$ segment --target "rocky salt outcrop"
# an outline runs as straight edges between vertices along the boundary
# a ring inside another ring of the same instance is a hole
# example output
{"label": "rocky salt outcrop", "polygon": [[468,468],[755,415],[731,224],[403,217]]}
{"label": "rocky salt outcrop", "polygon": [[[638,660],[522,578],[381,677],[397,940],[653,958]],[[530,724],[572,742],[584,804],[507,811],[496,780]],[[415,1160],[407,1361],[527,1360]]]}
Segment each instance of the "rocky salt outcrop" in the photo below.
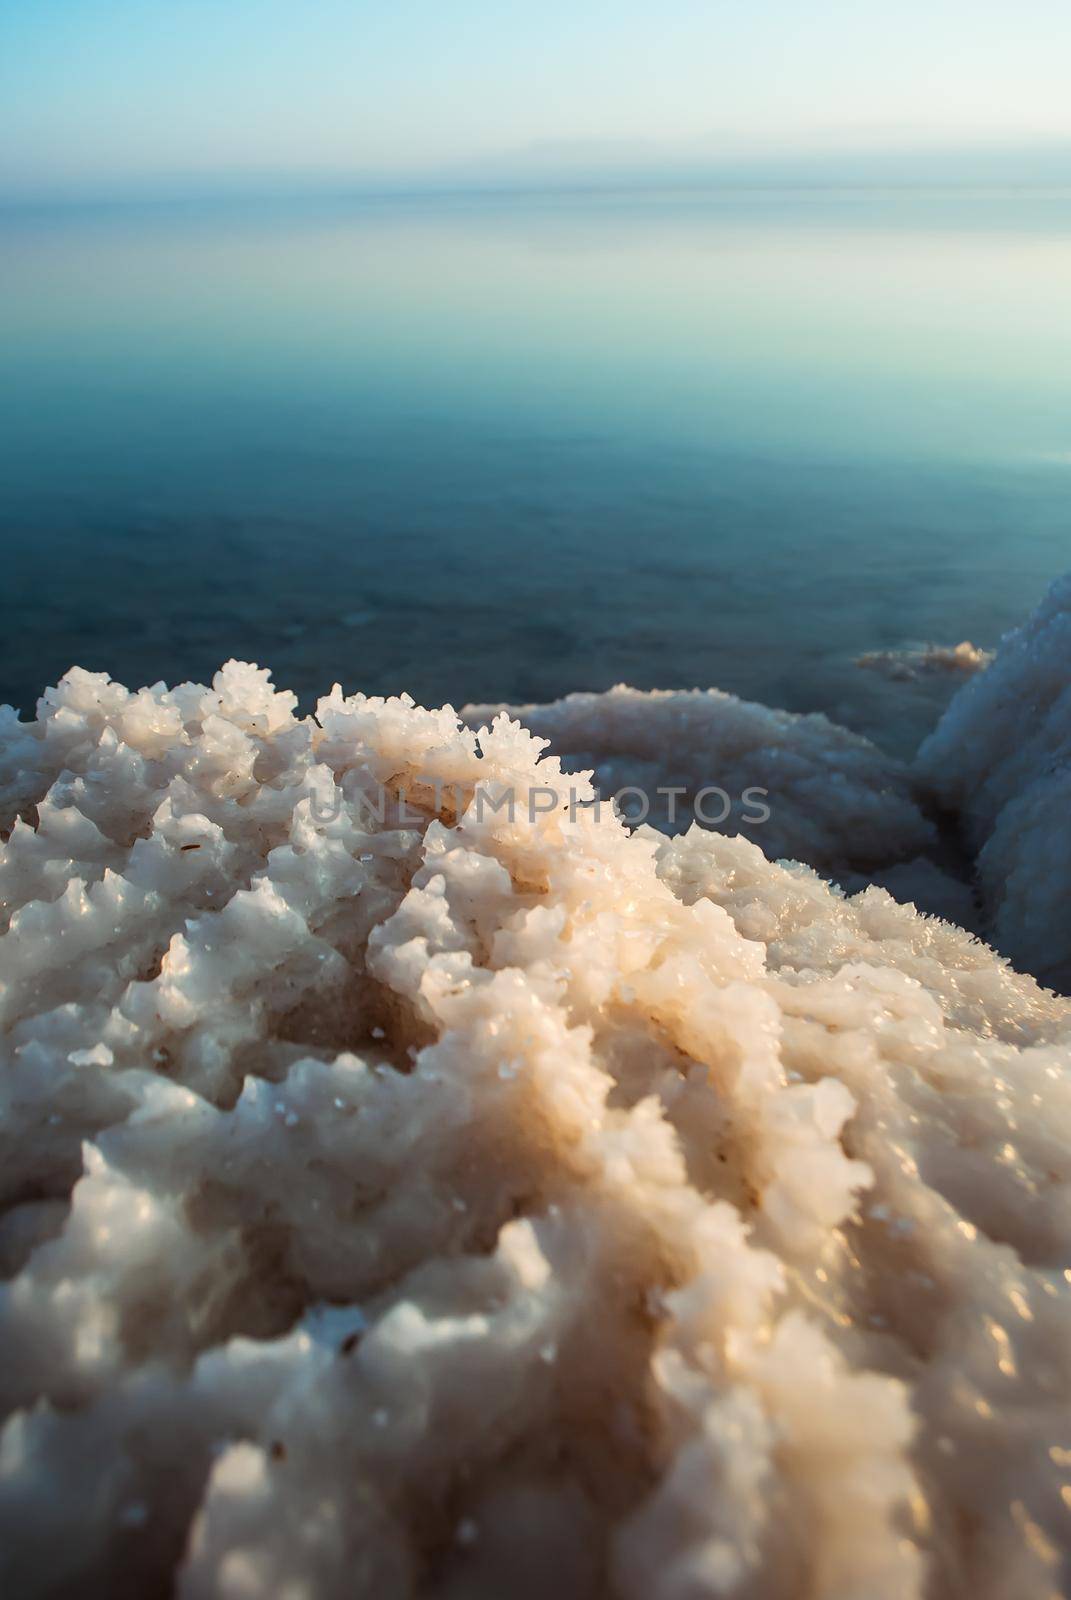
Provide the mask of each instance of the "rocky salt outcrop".
{"label": "rocky salt outcrop", "polygon": [[1035,613],[1002,641],[993,664],[961,689],[918,754],[918,777],[942,805],[958,818],[968,848],[975,854],[977,879],[993,940],[1020,966],[1065,991],[1071,990],[1071,854],[1068,844],[1071,815],[1071,576],[1055,583]]}

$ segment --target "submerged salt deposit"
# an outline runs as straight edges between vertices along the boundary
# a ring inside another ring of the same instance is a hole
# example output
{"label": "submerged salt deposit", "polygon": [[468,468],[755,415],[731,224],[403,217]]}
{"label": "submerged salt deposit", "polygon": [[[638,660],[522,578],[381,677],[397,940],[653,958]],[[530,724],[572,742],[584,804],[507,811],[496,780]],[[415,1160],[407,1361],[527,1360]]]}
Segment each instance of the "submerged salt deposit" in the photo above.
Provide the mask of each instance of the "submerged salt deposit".
{"label": "submerged salt deposit", "polygon": [[[0,1544],[4,1593],[208,1597],[619,1597],[623,1600],[1046,1596],[1064,1588],[1071,1498],[1070,1008],[963,932],[918,915],[875,888],[848,900],[803,867],[773,866],[751,842],[695,830],[674,840],[567,803],[568,779],[532,736],[502,716],[476,736],[450,712],[333,693],[304,721],[263,672],[231,662],[208,688],[127,690],[76,671],[43,701],[38,722],[2,729],[0,1008],[3,1057]],[[474,793],[557,791],[554,810],[478,811]]]}
{"label": "submerged salt deposit", "polygon": [[1019,964],[1065,990],[1071,989],[1071,857],[1067,844],[1071,802],[1071,577],[1058,581],[1029,620],[1003,640],[994,664],[960,691],[919,754],[918,771],[941,803],[959,816],[969,848],[977,854],[977,875],[997,943]]}
{"label": "submerged salt deposit", "polygon": [[928,644],[894,650],[867,652],[856,659],[856,665],[867,670],[876,672],[895,681],[909,682],[934,675],[949,675],[957,677],[969,677],[984,669],[993,658],[992,653],[980,648],[965,640],[954,646]]}

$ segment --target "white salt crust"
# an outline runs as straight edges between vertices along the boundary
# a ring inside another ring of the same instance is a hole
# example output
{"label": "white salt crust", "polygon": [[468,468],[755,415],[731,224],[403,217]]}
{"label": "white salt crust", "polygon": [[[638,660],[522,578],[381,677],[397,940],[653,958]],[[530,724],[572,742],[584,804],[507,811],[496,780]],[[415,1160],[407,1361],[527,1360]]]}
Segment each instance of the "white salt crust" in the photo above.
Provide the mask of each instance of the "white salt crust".
{"label": "white salt crust", "polygon": [[[476,728],[503,711],[546,740],[568,770],[593,770],[600,793],[608,798],[629,787],[643,792],[650,801],[649,824],[671,833],[684,831],[693,819],[693,804],[707,787],[720,788],[732,803],[731,814],[719,821],[726,804],[715,794],[700,799],[700,816],[724,832],[752,838],[770,859],[798,858],[823,871],[864,870],[921,855],[936,842],[935,831],[912,797],[910,770],[863,737],[837,725],[821,714],[799,715],[743,700],[719,690],[641,692],[621,684],[606,693],[576,693],[546,705],[478,705],[462,708],[463,721]],[[671,800],[658,789],[675,786],[682,791]],[[630,795],[625,806],[640,804]]]}
{"label": "white salt crust", "polygon": [[1068,848],[1068,823],[1071,816],[1071,575],[1057,582],[1028,621],[1003,639],[994,663],[960,690],[918,755],[918,774],[943,806],[958,814],[969,848],[977,853],[976,870],[994,942],[1019,965],[1064,991],[1071,989],[1071,852]]}
{"label": "white salt crust", "polygon": [[[230,662],[208,688],[127,690],[77,670],[43,700],[35,725],[6,724],[0,738],[2,1027],[0,1589],[10,1595],[313,1600],[356,1597],[821,1600],[1003,1600],[1065,1593],[1071,1509],[1070,1008],[959,929],[920,916],[876,888],[847,900],[806,868],[773,866],[752,843],[696,830],[673,840],[565,805],[570,786],[539,741],[503,717],[477,736],[444,711],[332,693],[305,721],[257,669]],[[551,814],[475,812],[473,785],[552,786],[563,801]],[[407,789],[407,819],[359,809],[357,784]]]}

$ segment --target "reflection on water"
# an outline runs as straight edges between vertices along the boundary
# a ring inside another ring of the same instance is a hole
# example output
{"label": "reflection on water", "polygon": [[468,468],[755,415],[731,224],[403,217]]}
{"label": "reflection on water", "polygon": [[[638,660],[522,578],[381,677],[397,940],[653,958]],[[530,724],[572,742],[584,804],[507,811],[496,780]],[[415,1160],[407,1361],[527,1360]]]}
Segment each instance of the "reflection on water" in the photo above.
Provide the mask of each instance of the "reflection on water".
{"label": "reflection on water", "polygon": [[24,706],[74,660],[135,682],[206,675],[227,654],[259,659],[305,696],[332,683],[441,699],[541,698],[625,680],[642,687],[711,684],[798,709],[821,708],[903,744],[908,731],[883,728],[896,698],[888,685],[849,666],[854,654],[926,640],[993,642],[1071,560],[1071,200],[1067,195],[810,194],[357,202],[9,215],[0,220],[0,340],[7,378],[0,401],[0,521],[5,577],[0,604],[0,695]]}

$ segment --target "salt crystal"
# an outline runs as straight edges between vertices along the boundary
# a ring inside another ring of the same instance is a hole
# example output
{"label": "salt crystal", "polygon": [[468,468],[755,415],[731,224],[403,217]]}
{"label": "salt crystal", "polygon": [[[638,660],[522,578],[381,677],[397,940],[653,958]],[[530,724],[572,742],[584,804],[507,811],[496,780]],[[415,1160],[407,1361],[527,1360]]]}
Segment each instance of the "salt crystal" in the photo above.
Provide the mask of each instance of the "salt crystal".
{"label": "salt crystal", "polygon": [[[607,807],[569,819],[567,784],[524,730],[500,720],[480,743],[450,713],[336,693],[309,720],[254,667],[229,662],[213,686],[145,691],[143,740],[125,691],[98,675],[68,675],[28,726],[0,710],[0,829],[11,924],[0,940],[10,1093],[3,1116],[18,1193],[43,1196],[14,1219],[3,1310],[15,1418],[2,1439],[10,1561],[37,1571],[42,1525],[66,1529],[85,1592],[107,1592],[113,1554],[107,1540],[80,1537],[79,1485],[54,1462],[79,1458],[145,1508],[188,1454],[223,1436],[196,1506],[179,1497],[137,1580],[153,1592],[254,1583],[248,1552],[293,1514],[360,1528],[370,1572],[421,1570],[429,1484],[446,1506],[483,1504],[490,1461],[511,1463],[495,1528],[495,1570],[525,1558],[527,1524],[562,1488],[545,1463],[573,1463],[589,1510],[551,1509],[554,1555],[573,1573],[579,1546],[597,1536],[624,1600],[664,1600],[684,1582],[786,1600],[802,1572],[830,1575],[844,1594],[914,1595],[952,1571],[976,1600],[1004,1600],[1008,1573],[1051,1579],[1065,1535],[1054,1521],[1068,1467],[1049,1453],[1071,1390],[1063,1357],[1071,1310],[1071,1222],[1052,1198],[1071,1186],[1071,1007],[966,933],[874,890],[850,895],[762,853],[794,840],[824,872],[848,856],[860,873],[935,842],[905,769],[848,732],[709,693],[649,697],[627,689],[531,712],[551,736],[651,776],[735,785],[783,772],[765,834],[631,834]],[[1062,603],[1029,639],[1011,679],[1053,710],[1007,763],[999,751],[1034,714],[1029,695],[988,703],[983,752],[960,751],[968,831],[1029,868],[1003,814],[1049,816],[1053,891],[1033,867],[1014,886],[1030,947],[1066,929],[1054,794],[1065,705],[1053,639],[1068,637]],[[354,898],[352,805],[331,839],[309,829],[307,795],[355,767],[412,786],[444,781],[470,794],[479,768],[523,798],[545,784],[557,803],[538,829],[493,814],[384,834],[396,870]],[[177,816],[208,816],[223,843],[209,901],[188,885],[143,889],[156,838]],[[415,1073],[360,1057],[363,1006],[428,1047]],[[312,1592],[334,1581],[331,1538],[286,1541],[286,1583]],[[67,832],[58,848],[45,825],[61,800]],[[476,1521],[453,1512],[459,1543],[477,1539]],[[285,1437],[288,1467],[271,1468],[270,1442]],[[941,1531],[935,1579],[925,1522]],[[297,1106],[361,1114],[299,1118]]]}

